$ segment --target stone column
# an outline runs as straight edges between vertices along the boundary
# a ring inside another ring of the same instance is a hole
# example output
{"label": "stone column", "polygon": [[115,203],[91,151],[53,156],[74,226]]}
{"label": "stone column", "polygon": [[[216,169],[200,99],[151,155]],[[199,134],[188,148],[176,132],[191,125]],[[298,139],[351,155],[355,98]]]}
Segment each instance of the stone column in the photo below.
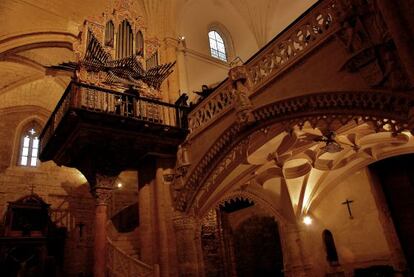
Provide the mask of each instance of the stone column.
{"label": "stone column", "polygon": [[183,40],[178,43],[177,52],[177,62],[178,68],[179,86],[181,93],[185,93],[189,94],[188,81],[187,69],[186,64],[186,52],[185,41]]}
{"label": "stone column", "polygon": [[[165,100],[167,100],[171,103],[173,103],[178,99],[179,95],[179,89],[178,78],[179,80],[177,66],[176,64],[174,69],[173,67],[173,71],[165,82],[168,87],[167,86],[168,92],[168,99]],[[164,39],[164,47],[165,51],[164,52],[166,56],[164,62],[173,62],[177,60],[177,53],[178,39],[168,37]],[[165,84],[163,87],[165,88]]]}
{"label": "stone column", "polygon": [[171,201],[170,186],[172,181],[171,177],[173,172],[172,168],[176,160],[158,158],[156,164],[157,166],[156,171],[154,191],[155,199],[155,205],[157,224],[156,223],[157,228],[159,252],[160,276],[168,277],[173,276],[177,276],[175,254],[175,238],[173,234],[172,220],[172,216],[171,214],[173,209]]}
{"label": "stone column", "polygon": [[178,215],[174,220],[174,227],[176,236],[177,246],[178,274],[179,276],[194,277],[198,276],[202,276],[199,266],[198,253],[199,246],[197,245],[199,242],[199,236],[197,233],[199,224],[195,218],[191,216],[183,215]]}
{"label": "stone column", "polygon": [[281,237],[283,241],[284,249],[283,253],[285,272],[285,276],[300,277],[310,276],[311,266],[307,261],[305,257],[305,251],[302,240],[300,227],[295,224],[288,224],[282,227],[281,228]]}
{"label": "stone column", "polygon": [[142,167],[139,168],[138,178],[139,182],[139,192],[138,196],[139,212],[140,248],[140,256],[141,260],[151,266],[156,263],[155,258],[157,256],[155,252],[157,247],[156,245],[155,236],[156,234],[154,228],[154,213],[153,209],[154,203],[154,194],[153,190],[154,186],[154,175],[155,167],[153,161],[145,161]]}
{"label": "stone column", "polygon": [[113,184],[116,179],[116,176],[108,176],[96,174],[96,184],[93,189],[92,192],[96,199],[95,226],[94,251],[94,277],[106,277],[106,257],[107,235],[106,231],[107,215],[107,210],[110,199],[111,199]]}

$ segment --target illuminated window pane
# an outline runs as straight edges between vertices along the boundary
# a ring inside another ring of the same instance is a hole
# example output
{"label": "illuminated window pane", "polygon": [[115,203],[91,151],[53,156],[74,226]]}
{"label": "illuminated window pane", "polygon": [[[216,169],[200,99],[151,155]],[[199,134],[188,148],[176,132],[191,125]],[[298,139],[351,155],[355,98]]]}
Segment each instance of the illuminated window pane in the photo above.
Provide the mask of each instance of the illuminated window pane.
{"label": "illuminated window pane", "polygon": [[28,156],[28,154],[29,150],[28,152],[29,148],[27,147],[23,147],[22,155],[24,156]]}
{"label": "illuminated window pane", "polygon": [[27,135],[24,139],[23,146],[25,147],[29,147],[30,139]]}
{"label": "illuminated window pane", "polygon": [[33,148],[38,148],[39,142],[39,140],[36,136],[33,140]]}
{"label": "illuminated window pane", "polygon": [[36,166],[37,162],[37,158],[33,157],[31,159],[31,166]]}
{"label": "illuminated window pane", "polygon": [[21,158],[21,165],[27,165],[27,157],[23,156]]}
{"label": "illuminated window pane", "polygon": [[38,149],[32,149],[32,157],[37,158],[38,153]]}
{"label": "illuminated window pane", "polygon": [[210,31],[208,35],[209,37],[209,39],[211,54],[212,57],[220,59],[220,60],[227,61],[226,49],[225,48],[224,42],[221,36],[215,31]]}

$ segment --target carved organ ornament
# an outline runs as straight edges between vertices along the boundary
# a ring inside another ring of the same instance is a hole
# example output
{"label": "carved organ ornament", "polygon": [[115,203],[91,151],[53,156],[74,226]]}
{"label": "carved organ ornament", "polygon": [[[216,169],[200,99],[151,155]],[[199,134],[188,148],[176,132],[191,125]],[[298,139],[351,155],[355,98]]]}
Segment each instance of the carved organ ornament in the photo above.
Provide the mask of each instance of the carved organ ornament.
{"label": "carved organ ornament", "polygon": [[152,98],[161,99],[160,90],[161,84],[171,73],[176,62],[159,65],[158,51],[160,44],[158,38],[145,38],[147,28],[142,17],[136,14],[131,6],[132,2],[125,0],[118,0],[113,5],[109,6],[101,16],[87,18],[80,30],[79,38],[73,46],[77,59],[77,63],[64,63],[50,68],[74,72],[76,81],[113,90],[124,91],[131,88],[141,96]]}

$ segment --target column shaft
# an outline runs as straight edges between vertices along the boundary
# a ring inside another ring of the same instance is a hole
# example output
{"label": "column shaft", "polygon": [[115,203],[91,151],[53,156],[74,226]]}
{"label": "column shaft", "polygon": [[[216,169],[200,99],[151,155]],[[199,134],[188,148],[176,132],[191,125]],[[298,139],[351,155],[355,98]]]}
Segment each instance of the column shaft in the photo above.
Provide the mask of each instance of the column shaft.
{"label": "column shaft", "polygon": [[106,267],[106,261],[105,263],[106,255],[106,251],[107,235],[106,231],[107,213],[107,205],[96,205],[95,222],[95,230],[94,253],[94,277],[105,277]]}

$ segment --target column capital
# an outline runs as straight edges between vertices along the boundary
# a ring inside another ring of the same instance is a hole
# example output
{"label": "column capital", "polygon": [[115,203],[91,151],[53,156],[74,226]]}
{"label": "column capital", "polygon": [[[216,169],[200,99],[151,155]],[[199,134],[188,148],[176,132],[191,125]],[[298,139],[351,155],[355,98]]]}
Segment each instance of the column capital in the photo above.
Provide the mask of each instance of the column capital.
{"label": "column capital", "polygon": [[196,229],[198,221],[197,220],[194,216],[187,216],[183,215],[185,216],[178,216],[174,218],[173,219],[174,228],[177,230]]}
{"label": "column capital", "polygon": [[117,176],[109,176],[100,174],[96,174],[95,179],[96,177],[96,182],[94,187],[92,189],[92,193],[94,197],[95,197],[97,201],[96,205],[108,205],[109,202],[112,196],[112,192],[114,185],[114,183],[117,178]]}
{"label": "column capital", "polygon": [[163,42],[164,42],[166,47],[170,47],[177,48],[179,44],[179,40],[177,38],[167,37],[166,37]]}

